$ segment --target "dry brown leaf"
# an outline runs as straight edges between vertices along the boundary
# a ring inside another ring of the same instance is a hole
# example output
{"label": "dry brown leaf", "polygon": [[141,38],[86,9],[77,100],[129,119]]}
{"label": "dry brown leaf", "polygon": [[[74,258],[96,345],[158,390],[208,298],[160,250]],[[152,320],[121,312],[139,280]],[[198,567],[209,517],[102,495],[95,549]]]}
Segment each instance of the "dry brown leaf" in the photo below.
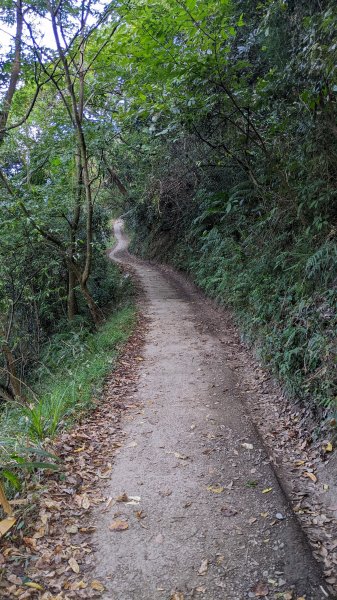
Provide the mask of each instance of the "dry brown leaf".
{"label": "dry brown leaf", "polygon": [[72,570],[77,574],[80,572],[80,568],[78,562],[72,556],[68,561],[68,563]]}
{"label": "dry brown leaf", "polygon": [[78,526],[74,524],[66,527],[66,532],[70,534],[74,534],[78,533]]}
{"label": "dry brown leaf", "polygon": [[87,509],[90,507],[90,501],[87,494],[85,492],[82,497],[82,508]]}
{"label": "dry brown leaf", "polygon": [[141,497],[139,496],[129,496],[127,501],[126,504],[131,505],[138,505],[140,503],[141,499]]}
{"label": "dry brown leaf", "polygon": [[170,599],[171,600],[184,600],[184,596],[182,592],[174,592]]}
{"label": "dry brown leaf", "polygon": [[208,566],[209,562],[208,559],[204,559],[201,564],[199,569],[198,572],[199,575],[202,576],[206,574],[208,570]]}
{"label": "dry brown leaf", "polygon": [[262,581],[258,581],[252,588],[252,592],[254,592],[256,597],[264,597],[268,595],[269,591],[269,589],[268,585],[264,582]]}
{"label": "dry brown leaf", "polygon": [[299,467],[305,464],[305,461],[303,460],[296,460],[294,464],[297,467]]}
{"label": "dry brown leaf", "polygon": [[44,504],[49,510],[54,510],[59,511],[61,508],[61,503],[53,500],[51,499],[45,499]]}
{"label": "dry brown leaf", "polygon": [[14,517],[10,516],[0,521],[0,536],[2,536],[6,534],[11,528],[14,524],[15,524],[16,520]]}
{"label": "dry brown leaf", "polygon": [[79,581],[78,581],[71,583],[69,589],[73,591],[79,590],[82,589],[86,589],[88,585],[85,581],[81,580]]}
{"label": "dry brown leaf", "polygon": [[74,450],[74,453],[79,453],[85,450],[86,446],[84,446],[86,445],[82,446]]}
{"label": "dry brown leaf", "polygon": [[92,589],[98,591],[103,592],[105,590],[105,586],[100,582],[97,580],[93,580],[90,585]]}
{"label": "dry brown leaf", "polygon": [[124,493],[116,498],[116,501],[119,502],[128,502],[129,500],[129,498],[125,491]]}
{"label": "dry brown leaf", "polygon": [[128,529],[129,527],[127,521],[119,519],[117,519],[110,524],[109,529],[113,531],[124,531]]}
{"label": "dry brown leaf", "polygon": [[92,533],[96,531],[96,527],[94,526],[91,526],[87,527],[82,527],[78,530],[82,533]]}
{"label": "dry brown leaf", "polygon": [[317,482],[317,478],[314,474],[307,471],[303,473],[303,476],[307,478],[308,478],[315,483]]}
{"label": "dry brown leaf", "polygon": [[24,585],[30,588],[35,589],[39,591],[43,591],[44,589],[41,585],[35,582],[29,581],[31,582],[28,582],[24,583]]}
{"label": "dry brown leaf", "polygon": [[37,540],[34,538],[25,536],[22,538],[25,545],[35,550],[37,545]]}
{"label": "dry brown leaf", "polygon": [[207,490],[213,493],[218,494],[222,493],[224,491],[224,487],[219,485],[218,486],[214,486],[210,485],[208,487],[207,485]]}

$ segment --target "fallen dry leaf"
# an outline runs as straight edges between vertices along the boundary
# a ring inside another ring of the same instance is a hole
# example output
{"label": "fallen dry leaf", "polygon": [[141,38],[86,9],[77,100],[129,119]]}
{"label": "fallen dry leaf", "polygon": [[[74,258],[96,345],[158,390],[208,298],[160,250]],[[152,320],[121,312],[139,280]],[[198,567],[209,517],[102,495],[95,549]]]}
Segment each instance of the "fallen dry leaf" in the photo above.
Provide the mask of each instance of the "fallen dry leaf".
{"label": "fallen dry leaf", "polygon": [[267,584],[265,582],[259,581],[252,587],[251,591],[254,592],[256,597],[263,597],[267,596],[269,592],[269,588]]}
{"label": "fallen dry leaf", "polygon": [[82,508],[86,510],[87,509],[90,507],[90,501],[86,493],[82,495]]}
{"label": "fallen dry leaf", "polygon": [[17,520],[13,517],[10,516],[0,521],[0,536],[2,536],[6,534],[15,523],[16,521]]}
{"label": "fallen dry leaf", "polygon": [[204,559],[201,564],[199,569],[198,572],[199,575],[202,576],[206,574],[208,570],[208,559]]}
{"label": "fallen dry leaf", "polygon": [[128,529],[129,527],[127,521],[119,519],[117,519],[110,524],[109,529],[113,531],[124,531]]}
{"label": "fallen dry leaf", "polygon": [[26,582],[24,585],[30,588],[35,589],[39,591],[43,591],[44,589],[41,585],[35,582],[29,581],[31,582]]}
{"label": "fallen dry leaf", "polygon": [[262,491],[263,495],[264,494],[271,492],[273,488],[271,486],[270,488],[266,488],[263,490]]}
{"label": "fallen dry leaf", "polygon": [[78,562],[72,556],[68,561],[68,563],[71,568],[74,572],[78,574],[80,572],[80,568]]}
{"label": "fallen dry leaf", "polygon": [[119,502],[128,502],[129,500],[129,499],[128,495],[124,492],[124,493],[116,498],[116,501]]}
{"label": "fallen dry leaf", "polygon": [[90,586],[93,590],[102,592],[105,590],[105,586],[100,582],[97,580],[93,580],[90,585]]}
{"label": "fallen dry leaf", "polygon": [[323,447],[326,453],[327,452],[332,452],[333,450],[333,446],[331,442],[329,442]]}
{"label": "fallen dry leaf", "polygon": [[170,599],[171,600],[184,600],[184,596],[182,592],[174,592]]}
{"label": "fallen dry leaf", "polygon": [[127,500],[126,504],[131,505],[136,505],[140,503],[141,499],[141,497],[139,496],[129,496],[128,501]]}
{"label": "fallen dry leaf", "polygon": [[78,526],[76,525],[70,525],[66,527],[66,532],[70,534],[74,534],[78,533]]}
{"label": "fallen dry leaf", "polygon": [[72,583],[70,583],[69,589],[73,591],[79,590],[82,589],[86,589],[88,584],[85,581],[81,580],[80,581],[76,581]]}
{"label": "fallen dry leaf", "polygon": [[219,485],[218,486],[214,486],[210,485],[208,487],[207,485],[207,490],[213,493],[219,494],[223,492],[224,491],[224,487]]}
{"label": "fallen dry leaf", "polygon": [[314,474],[307,471],[303,473],[303,476],[308,478],[315,483],[317,482],[317,478]]}

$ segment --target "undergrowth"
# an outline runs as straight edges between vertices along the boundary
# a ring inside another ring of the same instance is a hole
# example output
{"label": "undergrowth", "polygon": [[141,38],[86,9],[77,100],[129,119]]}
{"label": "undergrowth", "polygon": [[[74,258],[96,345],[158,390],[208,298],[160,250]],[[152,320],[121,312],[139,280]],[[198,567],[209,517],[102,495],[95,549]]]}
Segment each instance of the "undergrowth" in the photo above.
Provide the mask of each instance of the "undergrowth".
{"label": "undergrowth", "polygon": [[8,494],[19,489],[26,474],[37,469],[55,467],[55,460],[43,448],[43,441],[54,437],[60,430],[71,427],[84,413],[99,403],[105,378],[113,369],[122,347],[134,329],[136,317],[135,307],[130,303],[130,284],[124,276],[122,285],[129,302],[116,308],[97,331],[91,331],[82,319],[75,320],[71,329],[61,331],[53,336],[44,346],[38,366],[30,383],[29,402],[25,405],[12,402],[5,405],[0,415],[0,478],[5,480]]}
{"label": "undergrowth", "polygon": [[215,213],[213,203],[205,201],[194,211],[198,215],[195,219],[187,218],[176,231],[170,231],[168,236],[162,229],[160,218],[146,231],[140,227],[136,210],[133,216],[137,223],[133,243],[134,249],[144,255],[161,260],[189,273],[200,288],[221,304],[232,308],[245,340],[254,346],[259,357],[279,379],[287,392],[308,405],[319,419],[337,417],[337,350],[336,346],[337,312],[336,264],[337,244],[331,233],[314,237],[312,231],[299,230],[295,234],[280,228],[275,212],[252,226],[249,218],[243,218],[241,208],[227,213],[225,208]]}

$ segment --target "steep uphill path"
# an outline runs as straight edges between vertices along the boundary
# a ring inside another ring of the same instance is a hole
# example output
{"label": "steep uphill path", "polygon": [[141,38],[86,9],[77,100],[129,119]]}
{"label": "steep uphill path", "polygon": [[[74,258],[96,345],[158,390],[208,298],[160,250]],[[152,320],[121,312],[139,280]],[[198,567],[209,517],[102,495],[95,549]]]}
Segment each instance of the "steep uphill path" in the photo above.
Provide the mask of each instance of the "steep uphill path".
{"label": "steep uphill path", "polygon": [[111,255],[114,260],[131,265],[146,292],[142,308],[150,322],[141,364],[136,404],[142,408],[125,422],[127,438],[117,457],[105,493],[113,499],[108,509],[98,513],[96,538],[96,577],[106,585],[105,600],[186,600],[191,597],[212,600],[242,600],[246,598],[293,599],[317,600],[328,597],[319,569],[285,498],[245,407],[246,398],[224,353],[224,345],[207,321],[207,302],[199,304],[198,293],[183,288],[160,268],[133,258],[127,253],[127,241],[121,221],[116,221],[115,232],[118,242]]}

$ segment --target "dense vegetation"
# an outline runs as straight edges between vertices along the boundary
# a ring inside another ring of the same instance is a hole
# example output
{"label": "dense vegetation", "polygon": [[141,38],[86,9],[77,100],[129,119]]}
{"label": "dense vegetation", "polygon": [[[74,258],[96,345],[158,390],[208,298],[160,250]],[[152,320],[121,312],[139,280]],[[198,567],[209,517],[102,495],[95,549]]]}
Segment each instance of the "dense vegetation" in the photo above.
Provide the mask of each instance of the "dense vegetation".
{"label": "dense vegetation", "polygon": [[[336,278],[337,74],[337,9],[333,0],[194,0],[110,2],[103,5],[84,0],[28,3],[8,0],[0,3],[2,27],[11,35],[1,48],[0,161],[0,346],[0,396],[3,423],[17,422],[16,411],[30,415],[28,430],[38,437],[54,432],[68,409],[67,400],[58,415],[58,398],[69,395],[67,385],[50,396],[48,417],[32,426],[32,410],[38,414],[47,380],[73,374],[72,360],[95,347],[93,330],[101,325],[110,308],[124,296],[124,280],[106,259],[110,215],[124,212],[133,231],[133,248],[144,255],[168,261],[191,273],[198,284],[219,301],[234,308],[246,337],[257,345],[265,362],[278,374],[289,390],[314,406],[336,410]],[[75,393],[72,403],[82,402]]]}
{"label": "dense vegetation", "polygon": [[[130,283],[107,258],[107,249],[111,243],[111,219],[114,207],[114,185],[123,189],[111,162],[110,145],[115,133],[112,128],[101,129],[104,115],[100,113],[102,90],[92,93],[95,85],[90,67],[105,45],[98,37],[98,27],[109,19],[110,10],[102,16],[90,6],[53,6],[41,3],[25,5],[19,1],[1,3],[1,24],[13,39],[13,46],[4,44],[1,63],[0,150],[0,236],[0,455],[2,475],[17,486],[16,469],[33,467],[28,456],[37,452],[36,443],[50,436],[90,405],[91,398],[97,391],[114,360],[118,346],[130,334],[134,321],[134,310],[127,307],[130,291]],[[45,45],[41,36],[49,21],[53,30]]]}
{"label": "dense vegetation", "polygon": [[238,0],[233,2],[186,2],[162,3],[143,13],[142,38],[150,48],[151,60],[146,69],[138,65],[129,84],[134,93],[137,85],[147,94],[147,104],[138,111],[131,140],[139,143],[142,151],[132,168],[140,174],[132,187],[129,219],[135,234],[134,247],[145,255],[169,261],[192,274],[197,283],[219,301],[234,308],[247,339],[257,344],[261,356],[291,392],[309,403],[314,409],[328,407],[330,413],[336,410],[337,247],[336,242],[337,75],[335,66],[337,58],[337,10],[334,2],[310,0],[257,2],[249,0]]}

